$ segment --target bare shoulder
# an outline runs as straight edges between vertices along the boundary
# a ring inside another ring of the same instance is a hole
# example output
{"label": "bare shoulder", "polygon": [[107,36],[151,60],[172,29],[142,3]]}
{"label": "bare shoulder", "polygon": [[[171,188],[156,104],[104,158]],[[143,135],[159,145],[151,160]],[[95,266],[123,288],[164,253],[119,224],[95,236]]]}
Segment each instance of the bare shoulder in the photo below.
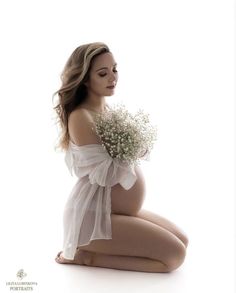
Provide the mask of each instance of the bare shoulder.
{"label": "bare shoulder", "polygon": [[94,125],[93,118],[90,112],[87,110],[83,108],[78,108],[71,112],[68,118],[68,127],[69,135],[72,141],[73,142],[78,145],[92,144],[95,143],[101,143],[99,138],[96,134],[93,129],[92,129]]}
{"label": "bare shoulder", "polygon": [[90,112],[84,108],[78,108],[74,110],[70,113],[68,120],[68,124],[69,122],[72,123],[76,123],[77,121],[81,121],[86,123],[87,122],[93,122],[93,120],[92,116]]}

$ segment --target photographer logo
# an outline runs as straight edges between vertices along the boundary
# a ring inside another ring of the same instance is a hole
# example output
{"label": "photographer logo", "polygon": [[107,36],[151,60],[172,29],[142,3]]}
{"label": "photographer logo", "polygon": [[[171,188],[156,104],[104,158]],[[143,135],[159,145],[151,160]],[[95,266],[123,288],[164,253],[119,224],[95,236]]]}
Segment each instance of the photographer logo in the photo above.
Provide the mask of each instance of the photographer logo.
{"label": "photographer logo", "polygon": [[19,281],[14,281],[6,282],[6,286],[8,287],[10,291],[33,291],[38,284],[37,282],[28,281],[26,280],[22,281],[23,279],[27,277],[27,273],[22,269],[21,269],[17,271],[16,276],[18,280]]}

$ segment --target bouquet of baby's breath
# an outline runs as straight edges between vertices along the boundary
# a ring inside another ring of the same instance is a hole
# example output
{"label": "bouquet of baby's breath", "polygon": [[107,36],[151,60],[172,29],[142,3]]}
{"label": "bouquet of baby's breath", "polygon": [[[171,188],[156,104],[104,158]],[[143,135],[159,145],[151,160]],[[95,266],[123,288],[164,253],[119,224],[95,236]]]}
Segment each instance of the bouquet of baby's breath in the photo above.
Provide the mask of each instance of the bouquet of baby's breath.
{"label": "bouquet of baby's breath", "polygon": [[94,125],[93,129],[100,138],[103,146],[112,158],[116,158],[123,162],[129,163],[139,164],[141,159],[149,159],[150,152],[153,146],[157,136],[157,127],[150,124],[149,118],[149,114],[145,114],[140,108],[134,115],[128,112],[123,104],[116,104],[118,105],[109,106],[109,109],[103,113],[96,114],[94,120]]}

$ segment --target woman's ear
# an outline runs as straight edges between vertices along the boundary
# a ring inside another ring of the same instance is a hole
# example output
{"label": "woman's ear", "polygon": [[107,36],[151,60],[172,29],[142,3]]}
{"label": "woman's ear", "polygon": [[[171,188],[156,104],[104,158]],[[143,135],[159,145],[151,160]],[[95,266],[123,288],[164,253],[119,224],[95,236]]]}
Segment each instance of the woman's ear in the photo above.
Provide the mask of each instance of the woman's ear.
{"label": "woman's ear", "polygon": [[87,72],[83,80],[83,83],[87,88],[89,84],[89,77],[88,72]]}
{"label": "woman's ear", "polygon": [[88,87],[88,82],[89,84],[88,80],[82,83],[87,87]]}

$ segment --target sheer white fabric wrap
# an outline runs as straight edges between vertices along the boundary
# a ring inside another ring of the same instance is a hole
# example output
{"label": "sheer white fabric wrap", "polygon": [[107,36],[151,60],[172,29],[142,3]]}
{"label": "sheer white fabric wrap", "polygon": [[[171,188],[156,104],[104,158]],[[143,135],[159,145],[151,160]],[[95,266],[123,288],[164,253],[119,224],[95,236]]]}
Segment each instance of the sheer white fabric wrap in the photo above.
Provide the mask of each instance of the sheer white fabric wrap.
{"label": "sheer white fabric wrap", "polygon": [[111,157],[102,145],[98,144],[91,144],[80,146],[76,145],[70,141],[68,149],[65,156],[65,163],[73,176],[73,170],[78,179],[71,192],[65,206],[63,218],[64,229],[63,250],[63,257],[69,259],[74,259],[74,257],[77,247],[89,244],[90,241],[96,239],[112,239],[111,222],[111,187],[118,183],[126,190],[130,189],[134,184],[137,178],[133,164],[129,165]]}

